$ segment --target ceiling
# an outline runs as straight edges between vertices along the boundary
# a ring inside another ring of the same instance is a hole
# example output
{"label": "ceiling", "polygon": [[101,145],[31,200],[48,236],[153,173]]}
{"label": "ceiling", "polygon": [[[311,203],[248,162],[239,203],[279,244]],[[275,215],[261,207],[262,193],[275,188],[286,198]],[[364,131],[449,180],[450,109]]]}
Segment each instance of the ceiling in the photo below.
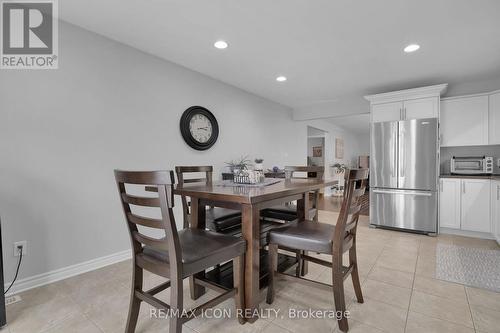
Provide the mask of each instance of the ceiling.
{"label": "ceiling", "polygon": [[[61,19],[246,90],[298,110],[323,102],[330,107],[349,105],[348,100],[362,101],[362,95],[431,84],[484,80],[500,76],[500,0],[386,0],[382,1],[324,0],[246,0],[75,0],[59,2]],[[422,49],[412,54],[405,54],[402,50],[408,43],[419,43]],[[214,49],[213,43],[221,38],[230,44],[226,50]],[[274,80],[279,75],[284,75],[289,79],[281,84]],[[365,111],[351,110],[356,113]]]}
{"label": "ceiling", "polygon": [[359,135],[368,135],[370,130],[369,126],[370,120],[370,116],[367,112],[363,114],[359,114],[346,116],[341,117],[327,118],[327,121],[333,124],[338,127],[340,127],[353,133]]}

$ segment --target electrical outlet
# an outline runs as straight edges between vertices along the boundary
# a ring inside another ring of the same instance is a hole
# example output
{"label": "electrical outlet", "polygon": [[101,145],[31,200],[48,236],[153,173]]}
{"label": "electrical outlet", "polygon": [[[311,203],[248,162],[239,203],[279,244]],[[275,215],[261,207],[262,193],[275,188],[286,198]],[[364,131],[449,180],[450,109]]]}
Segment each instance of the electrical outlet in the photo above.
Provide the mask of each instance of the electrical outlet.
{"label": "electrical outlet", "polygon": [[15,257],[19,256],[19,252],[18,248],[21,247],[22,247],[22,252],[23,256],[27,255],[27,241],[25,240],[23,241],[19,241],[14,243],[14,255]]}

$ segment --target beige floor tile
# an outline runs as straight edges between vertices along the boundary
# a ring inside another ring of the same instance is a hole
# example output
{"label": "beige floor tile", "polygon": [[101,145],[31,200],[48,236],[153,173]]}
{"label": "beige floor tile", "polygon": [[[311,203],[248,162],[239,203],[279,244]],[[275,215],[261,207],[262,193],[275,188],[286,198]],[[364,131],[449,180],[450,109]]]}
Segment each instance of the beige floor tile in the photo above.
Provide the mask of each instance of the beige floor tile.
{"label": "beige floor tile", "polygon": [[453,239],[452,243],[456,245],[461,246],[476,248],[491,249],[499,249],[497,244],[496,241],[492,240],[483,239],[468,237],[458,236],[454,236]]}
{"label": "beige floor tile", "polygon": [[[381,330],[376,328],[362,323],[351,319],[348,321],[349,329],[348,333],[382,333],[385,332]],[[342,333],[338,327],[338,325],[334,331],[336,333]]]}
{"label": "beige floor tile", "polygon": [[384,249],[384,250],[378,259],[375,265],[377,267],[382,267],[413,273],[415,272],[416,263],[417,259],[417,254],[401,252],[396,252],[388,249]]}
{"label": "beige floor tile", "polygon": [[500,311],[498,311],[484,307],[475,305],[471,305],[471,310],[475,326],[477,330],[490,333],[496,333],[500,332]]}
{"label": "beige floor tile", "polygon": [[406,328],[406,333],[474,333],[474,329],[447,321],[439,319],[434,318],[414,312],[410,311],[408,315],[407,323]]}
{"label": "beige floor tile", "polygon": [[[349,276],[344,282],[344,291],[346,300],[346,304],[350,302],[355,296],[354,288],[353,287],[352,280]],[[325,283],[331,285],[332,283],[331,271],[332,270],[328,269],[320,275],[317,280],[317,281]],[[364,277],[360,276],[361,285],[362,283],[363,285]],[[330,294],[332,297],[332,301],[333,299],[333,288]],[[328,291],[324,291],[322,292],[326,292]]]}
{"label": "beige floor tile", "polygon": [[[310,318],[308,314],[309,307],[305,307],[301,304],[297,304],[291,303],[288,310],[281,315],[284,315],[275,319],[272,323],[293,332],[319,332],[329,333],[333,332],[337,324],[336,320],[329,318]],[[315,310],[325,310],[334,311],[333,308],[327,309],[316,307],[311,308]],[[297,314],[302,314],[298,316]]]}
{"label": "beige floor tile", "polygon": [[263,333],[288,333],[292,332],[282,327],[272,323],[270,323],[258,332]]}
{"label": "beige floor tile", "polygon": [[53,327],[43,332],[44,333],[65,333],[69,332],[76,333],[103,333],[94,323],[84,316],[80,314],[76,314],[71,316],[65,320],[57,324]]}
{"label": "beige floor tile", "polygon": [[365,282],[362,287],[363,295],[367,298],[393,305],[400,307],[407,310],[410,302],[411,289],[404,288],[381,282],[374,280],[368,278]]}
{"label": "beige floor tile", "polygon": [[436,258],[434,257],[423,256],[419,256],[417,262],[415,273],[415,275],[420,276],[422,276],[430,278],[436,278]]}
{"label": "beige floor tile", "polygon": [[466,301],[464,302],[431,295],[414,290],[411,298],[410,311],[412,311],[432,317],[449,321],[469,327],[473,328],[469,307]]}
{"label": "beige floor tile", "polygon": [[[139,318],[136,328],[135,333],[169,333],[169,320],[167,319]],[[183,333],[198,333],[185,325],[183,325],[182,330]],[[120,331],[123,332],[124,330]]]}
{"label": "beige floor tile", "polygon": [[394,285],[400,287],[411,289],[413,284],[414,274],[386,268],[382,267],[375,266],[369,273],[368,278],[374,280]]}
{"label": "beige floor tile", "polygon": [[444,281],[420,276],[416,276],[413,288],[418,291],[433,295],[451,299],[455,299],[462,302],[467,300],[465,292],[465,287],[462,285],[454,283]]}
{"label": "beige floor tile", "polygon": [[483,289],[468,287],[465,287],[470,305],[476,305],[492,309],[493,310],[500,311],[500,293],[495,292]]}
{"label": "beige floor tile", "polygon": [[9,324],[10,333],[41,332],[55,326],[57,324],[80,312],[79,306],[72,301],[69,297],[61,297],[63,298],[51,299],[44,303],[33,306],[30,306],[22,308],[22,302],[14,304],[12,305],[21,305],[16,307],[7,306],[7,321]]}
{"label": "beige floor tile", "polygon": [[0,328],[0,333],[10,333],[10,329],[9,329],[8,325],[4,326]]}
{"label": "beige floor tile", "polygon": [[369,326],[374,327],[387,332],[404,332],[407,310],[403,309],[399,307],[380,302],[370,299],[366,299],[364,304],[353,303],[350,309],[350,319],[363,323]]}

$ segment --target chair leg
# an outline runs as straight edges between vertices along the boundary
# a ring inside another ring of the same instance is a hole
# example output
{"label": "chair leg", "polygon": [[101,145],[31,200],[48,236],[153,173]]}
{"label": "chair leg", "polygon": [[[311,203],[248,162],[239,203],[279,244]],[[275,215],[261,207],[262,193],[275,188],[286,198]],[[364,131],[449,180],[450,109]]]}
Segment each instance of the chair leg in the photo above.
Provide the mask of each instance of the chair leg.
{"label": "chair leg", "polygon": [[135,330],[138,318],[141,302],[135,295],[135,290],[142,290],[143,278],[143,270],[139,267],[134,264],[132,276],[132,283],[131,290],[130,303],[128,317],[126,327],[126,333],[133,333]]}
{"label": "chair leg", "polygon": [[278,245],[274,244],[269,244],[268,255],[269,253],[268,264],[269,276],[268,285],[268,289],[267,294],[266,301],[268,304],[272,304],[274,300],[275,296],[275,272],[277,269],[278,247]]}
{"label": "chair leg", "polygon": [[333,268],[332,275],[332,281],[334,297],[335,307],[336,312],[342,316],[338,319],[338,323],[339,329],[343,332],[348,332],[348,322],[345,316],[346,309],[345,300],[344,287],[342,275],[339,269]]}
{"label": "chair leg", "polygon": [[170,306],[171,314],[169,325],[169,333],[182,333],[182,327],[181,316],[183,308],[183,282],[181,278],[177,277],[173,277],[171,280],[171,287]]}
{"label": "chair leg", "polygon": [[350,259],[350,264],[353,265],[353,269],[351,273],[351,277],[352,279],[353,285],[357,300],[358,303],[364,303],[360,282],[358,268],[356,257],[356,251],[354,245],[351,249],[349,253]]}
{"label": "chair leg", "polygon": [[238,290],[235,296],[235,303],[236,313],[238,320],[240,324],[245,324],[245,319],[243,314],[244,300],[244,265],[245,259],[244,255],[239,256],[233,259],[233,282],[234,288]]}
{"label": "chair leg", "polygon": [[296,250],[296,259],[298,263],[296,269],[296,277],[301,277],[307,275],[304,273],[305,267],[304,268],[305,263],[305,259],[301,259],[301,253],[302,255],[306,254],[306,252],[302,250]]}

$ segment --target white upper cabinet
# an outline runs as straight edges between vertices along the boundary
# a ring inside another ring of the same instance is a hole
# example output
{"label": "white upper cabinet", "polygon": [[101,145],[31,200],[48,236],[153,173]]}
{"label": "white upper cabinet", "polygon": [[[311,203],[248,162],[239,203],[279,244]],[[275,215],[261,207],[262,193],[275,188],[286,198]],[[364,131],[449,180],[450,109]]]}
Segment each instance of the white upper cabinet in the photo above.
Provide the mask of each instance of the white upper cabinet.
{"label": "white upper cabinet", "polygon": [[489,95],[489,144],[500,144],[500,92]]}
{"label": "white upper cabinet", "polygon": [[440,202],[439,206],[440,210],[440,227],[459,229],[461,228],[461,211],[460,207],[461,197],[461,179],[453,178],[442,178],[440,181]]}
{"label": "white upper cabinet", "polygon": [[429,98],[424,98],[404,101],[403,106],[403,112],[404,120],[416,119],[429,118],[435,118],[439,117],[439,97],[431,97]]}
{"label": "white upper cabinet", "polygon": [[440,96],[447,88],[447,84],[438,85],[418,88],[398,91],[366,96],[365,97],[371,104],[371,122],[378,122],[393,121],[428,118],[439,118]]}
{"label": "white upper cabinet", "polygon": [[476,179],[462,179],[461,214],[461,229],[464,230],[489,233],[491,230],[490,208],[491,202],[491,195],[490,197],[491,189],[490,180]]}
{"label": "white upper cabinet", "polygon": [[390,103],[385,103],[372,105],[371,110],[371,122],[375,122],[396,121],[401,119],[403,106],[403,102],[394,102]]}
{"label": "white upper cabinet", "polygon": [[441,141],[441,146],[459,146],[488,145],[488,95],[478,96],[447,99],[441,101],[440,119]]}

